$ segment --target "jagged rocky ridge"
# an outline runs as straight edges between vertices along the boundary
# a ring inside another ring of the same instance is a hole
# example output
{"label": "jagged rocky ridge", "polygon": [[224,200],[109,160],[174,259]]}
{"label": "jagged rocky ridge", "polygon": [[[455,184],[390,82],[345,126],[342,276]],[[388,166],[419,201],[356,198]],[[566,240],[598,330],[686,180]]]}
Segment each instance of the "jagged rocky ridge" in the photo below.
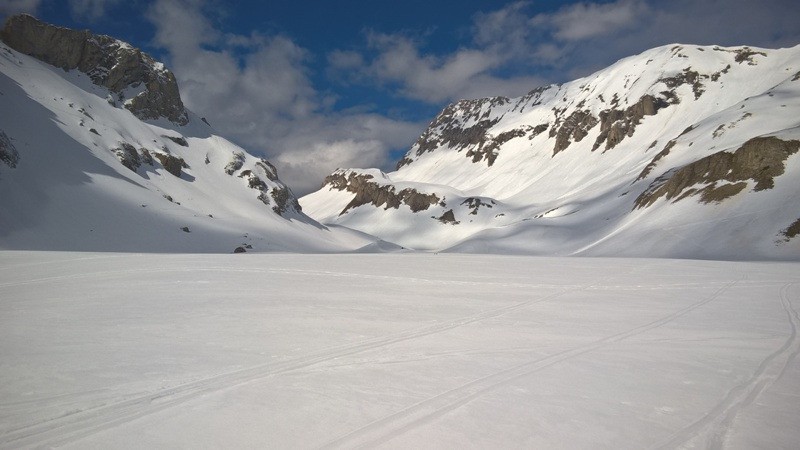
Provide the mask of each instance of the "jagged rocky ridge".
{"label": "jagged rocky ridge", "polygon": [[[109,103],[114,107],[119,102],[141,120],[165,118],[180,127],[189,124],[189,115],[182,102],[174,75],[159,62],[137,48],[109,36],[92,34],[89,30],[79,31],[47,24],[26,13],[8,18],[0,34],[0,38],[11,48],[66,71],[77,70],[87,75],[94,84],[107,88],[110,94]],[[278,179],[275,167],[264,159],[257,160],[251,167],[243,169],[246,159],[244,150],[231,153],[231,160],[225,167],[225,173],[237,176],[246,180],[248,187],[259,192],[257,198],[278,214],[299,213],[302,209],[289,188]],[[177,146],[189,148],[190,144],[184,136],[162,133],[159,137],[167,141],[152,140],[157,146],[149,144],[136,146],[123,140],[110,150],[124,166],[134,172],[152,170],[159,166],[173,176],[187,178],[182,170],[191,168],[183,158],[172,154],[169,148]],[[18,157],[7,136],[1,135],[0,142],[0,155],[6,164],[13,167]],[[79,124],[85,128],[87,121],[94,122],[94,117],[82,106],[76,109],[83,117]],[[100,135],[96,128],[89,128],[90,132]],[[75,108],[74,102],[69,104],[70,108]]]}
{"label": "jagged rocky ridge", "polygon": [[178,86],[173,74],[150,56],[129,44],[105,35],[96,35],[87,30],[79,31],[47,24],[26,13],[8,18],[0,34],[0,39],[13,49],[66,71],[76,69],[89,76],[93,83],[108,88],[111,95],[108,100],[115,104],[119,103],[142,120],[165,118],[178,125],[186,125],[189,118],[180,96]]}
{"label": "jagged rocky ridge", "polygon": [[0,113],[4,119],[0,126],[0,243],[0,248],[150,251],[231,251],[238,247],[263,251],[342,251],[370,244],[374,240],[341,229],[329,230],[305,215],[290,188],[279,179],[275,166],[215,134],[211,126],[183,107],[173,74],[136,48],[110,37],[48,25],[26,15],[10,17],[3,29],[0,53]]}
{"label": "jagged rocky ridge", "polygon": [[[503,97],[459,101],[443,109],[398,163],[396,172],[383,174],[383,192],[393,185],[443,199],[423,214],[401,207],[395,212],[370,208],[378,198],[338,180],[335,187],[330,183],[300,201],[310,215],[324,222],[351,226],[410,247],[475,251],[514,251],[554,254],[624,254],[654,256],[800,258],[800,248],[785,232],[800,214],[795,143],[800,136],[800,47],[776,50],[736,47],[669,45],[627,58],[597,73],[569,83],[538,88],[515,100]],[[495,206],[491,212],[472,216],[467,198],[483,198]],[[387,221],[408,223],[408,232],[397,226],[386,232],[377,224]],[[672,244],[661,238],[661,228],[679,229]],[[361,171],[353,168],[348,178],[357,180]],[[443,234],[442,224],[458,224]],[[771,216],[756,213],[769,207]],[[723,227],[712,233],[709,223]]]}

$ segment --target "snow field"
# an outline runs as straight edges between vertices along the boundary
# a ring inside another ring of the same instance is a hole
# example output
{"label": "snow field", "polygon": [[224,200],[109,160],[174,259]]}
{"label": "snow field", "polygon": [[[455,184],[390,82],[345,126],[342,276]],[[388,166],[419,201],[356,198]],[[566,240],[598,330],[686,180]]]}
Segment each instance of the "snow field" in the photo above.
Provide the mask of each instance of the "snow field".
{"label": "snow field", "polygon": [[797,263],[744,263],[678,260],[528,257],[444,254],[293,255],[289,254],[177,255],[0,251],[0,447],[133,448],[290,448],[414,447],[443,448],[552,448],[797,447],[800,385],[798,300],[800,275]]}

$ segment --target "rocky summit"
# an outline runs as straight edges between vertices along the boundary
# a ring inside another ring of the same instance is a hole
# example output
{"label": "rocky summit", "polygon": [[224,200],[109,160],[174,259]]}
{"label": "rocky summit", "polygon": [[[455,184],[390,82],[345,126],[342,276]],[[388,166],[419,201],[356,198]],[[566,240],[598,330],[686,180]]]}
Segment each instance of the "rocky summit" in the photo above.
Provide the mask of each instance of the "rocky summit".
{"label": "rocky summit", "polygon": [[181,252],[232,252],[239,248],[255,251],[349,251],[373,244],[374,239],[345,229],[329,230],[304,214],[289,187],[279,179],[275,166],[218,135],[210,125],[184,107],[174,75],[162,64],[129,44],[113,38],[44,24],[28,14],[9,18],[0,36],[0,118],[0,244],[0,248],[38,250]]}
{"label": "rocky summit", "polygon": [[[443,109],[398,163],[394,173],[360,169],[341,170],[327,178],[320,190],[300,199],[305,211],[320,222],[351,227],[410,248],[433,250],[561,255],[657,256],[735,259],[800,259],[800,241],[795,230],[800,214],[800,48],[771,49],[671,44],[620,61],[599,72],[568,83],[536,88],[520,98],[497,97],[458,101]],[[414,192],[414,198],[437,199],[421,205],[393,199],[401,192]]]}
{"label": "rocky summit", "polygon": [[27,14],[9,17],[0,33],[0,39],[13,49],[66,71],[76,69],[89,76],[93,83],[108,88],[110,95],[108,101],[113,104],[120,104],[142,120],[164,118],[178,125],[186,125],[189,119],[179,93],[178,85],[173,74],[149,55],[126,43],[108,36],[94,34],[87,30],[79,31],[47,24]]}

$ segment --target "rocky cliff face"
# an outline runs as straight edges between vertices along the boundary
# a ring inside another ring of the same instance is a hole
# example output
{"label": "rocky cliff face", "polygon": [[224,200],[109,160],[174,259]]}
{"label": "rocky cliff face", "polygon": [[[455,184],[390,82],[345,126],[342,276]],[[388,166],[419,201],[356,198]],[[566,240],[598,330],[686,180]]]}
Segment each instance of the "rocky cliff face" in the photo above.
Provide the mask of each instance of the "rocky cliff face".
{"label": "rocky cliff face", "polygon": [[11,168],[15,168],[19,160],[19,156],[18,152],[13,144],[11,140],[4,132],[0,131],[0,161],[6,165]]}
{"label": "rocky cliff face", "polygon": [[390,184],[382,184],[376,181],[373,175],[352,170],[338,171],[328,176],[324,181],[322,188],[332,190],[345,191],[355,194],[352,200],[345,206],[340,215],[347,213],[351,209],[367,204],[372,204],[372,206],[398,209],[401,205],[405,205],[414,213],[426,210],[431,206],[440,203],[441,199],[437,195],[422,193],[412,188],[398,190]]}
{"label": "rocky cliff face", "polygon": [[678,201],[691,196],[699,196],[703,203],[721,202],[737,194],[746,188],[749,182],[753,184],[753,192],[774,188],[775,178],[784,174],[787,159],[800,149],[800,140],[782,140],[773,136],[750,139],[733,152],[722,151],[700,159],[675,170],[669,171],[663,176],[655,180],[635,201],[635,207],[640,208],[650,206],[662,197],[671,200]]}
{"label": "rocky cliff face", "polygon": [[121,104],[142,120],[165,118],[178,125],[188,124],[188,116],[180,97],[178,86],[172,73],[146,53],[112,37],[93,34],[87,30],[80,31],[59,27],[42,22],[29,15],[23,14],[8,18],[0,34],[0,39],[13,49],[65,70],[78,70],[89,76],[94,83],[107,88],[113,96],[108,101]]}

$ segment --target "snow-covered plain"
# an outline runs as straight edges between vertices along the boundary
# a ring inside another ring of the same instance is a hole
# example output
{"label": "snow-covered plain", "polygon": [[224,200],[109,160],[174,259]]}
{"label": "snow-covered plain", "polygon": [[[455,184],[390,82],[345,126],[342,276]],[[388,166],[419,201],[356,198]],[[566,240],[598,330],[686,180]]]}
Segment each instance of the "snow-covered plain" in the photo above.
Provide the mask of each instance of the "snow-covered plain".
{"label": "snow-covered plain", "polygon": [[52,446],[70,448],[312,448],[324,447],[457,448],[796,448],[800,447],[800,345],[799,328],[800,266],[796,263],[760,263],[640,259],[566,258],[444,254],[299,255],[295,254],[181,255],[0,251],[0,448]]}

